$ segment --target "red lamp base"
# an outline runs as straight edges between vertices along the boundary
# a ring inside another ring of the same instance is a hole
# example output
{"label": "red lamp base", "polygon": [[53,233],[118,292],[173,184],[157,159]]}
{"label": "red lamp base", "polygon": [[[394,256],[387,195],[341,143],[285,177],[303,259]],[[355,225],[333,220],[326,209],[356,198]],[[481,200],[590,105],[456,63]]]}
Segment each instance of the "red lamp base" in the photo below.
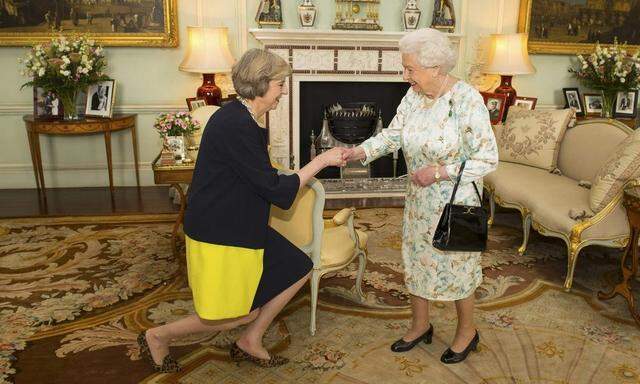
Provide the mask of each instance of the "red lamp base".
{"label": "red lamp base", "polygon": [[197,90],[197,97],[204,99],[207,105],[215,105],[219,106],[222,97],[222,93],[220,88],[215,84],[215,74],[203,74],[203,83]]}
{"label": "red lamp base", "polygon": [[516,91],[512,86],[512,75],[501,75],[501,84],[494,91],[494,93],[502,94],[506,94],[507,101],[505,107],[505,111],[503,115],[503,120],[505,122],[509,107],[514,104],[517,95]]}

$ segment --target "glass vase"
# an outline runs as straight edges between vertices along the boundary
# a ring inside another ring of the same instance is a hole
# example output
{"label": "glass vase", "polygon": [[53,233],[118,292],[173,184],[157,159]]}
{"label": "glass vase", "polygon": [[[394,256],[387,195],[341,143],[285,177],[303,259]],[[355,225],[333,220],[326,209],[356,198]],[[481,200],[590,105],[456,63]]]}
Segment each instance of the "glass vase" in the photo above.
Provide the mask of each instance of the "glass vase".
{"label": "glass vase", "polygon": [[61,90],[56,90],[63,107],[63,120],[78,120],[79,118],[76,103],[78,93],[78,89],[65,89]]}
{"label": "glass vase", "polygon": [[606,118],[612,118],[614,105],[616,98],[617,90],[602,90],[602,108],[601,117]]}

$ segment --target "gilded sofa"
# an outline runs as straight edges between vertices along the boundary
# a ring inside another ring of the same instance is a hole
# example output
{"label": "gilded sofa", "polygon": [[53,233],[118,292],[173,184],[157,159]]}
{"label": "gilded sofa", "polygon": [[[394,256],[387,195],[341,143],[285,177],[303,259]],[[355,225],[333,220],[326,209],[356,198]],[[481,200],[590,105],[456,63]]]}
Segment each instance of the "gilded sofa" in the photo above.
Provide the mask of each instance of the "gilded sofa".
{"label": "gilded sofa", "polygon": [[[604,164],[611,161],[612,152],[620,150],[619,146],[628,138],[633,131],[625,125],[614,120],[600,119],[580,121],[573,128],[567,128],[559,143],[555,172],[531,166],[501,160],[497,170],[484,178],[485,187],[489,194],[490,206],[490,224],[494,221],[495,203],[503,207],[514,208],[520,211],[522,218],[523,240],[518,252],[523,255],[526,250],[531,227],[544,236],[558,237],[566,243],[568,251],[567,270],[564,286],[567,291],[571,288],[576,264],[580,251],[587,246],[596,244],[608,247],[622,248],[629,242],[629,226],[625,210],[621,203],[622,191],[617,192],[605,206],[594,213],[590,185],[599,174]],[[627,182],[634,183],[634,179]]]}

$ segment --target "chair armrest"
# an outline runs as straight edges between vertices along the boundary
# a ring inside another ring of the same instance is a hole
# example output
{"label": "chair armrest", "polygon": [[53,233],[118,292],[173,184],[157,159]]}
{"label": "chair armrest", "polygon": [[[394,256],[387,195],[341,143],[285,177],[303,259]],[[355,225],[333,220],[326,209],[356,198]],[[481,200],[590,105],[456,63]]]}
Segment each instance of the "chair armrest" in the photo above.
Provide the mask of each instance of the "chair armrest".
{"label": "chair armrest", "polygon": [[337,226],[333,220],[334,219],[325,219],[323,220],[324,226],[324,228],[333,228]]}
{"label": "chair armrest", "polygon": [[354,213],[355,212],[355,208],[344,208],[336,214],[334,215],[332,219],[331,219],[336,226],[340,226],[345,224]]}

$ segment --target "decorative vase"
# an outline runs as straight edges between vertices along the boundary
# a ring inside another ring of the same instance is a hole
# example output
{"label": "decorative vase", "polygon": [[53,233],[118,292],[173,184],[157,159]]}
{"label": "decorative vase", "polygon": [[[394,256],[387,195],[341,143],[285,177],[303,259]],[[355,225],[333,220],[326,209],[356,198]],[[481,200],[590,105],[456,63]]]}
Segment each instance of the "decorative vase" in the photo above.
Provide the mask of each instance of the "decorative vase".
{"label": "decorative vase", "polygon": [[602,108],[601,117],[606,118],[612,118],[613,114],[613,110],[616,98],[617,92],[616,90],[602,90]]}
{"label": "decorative vase", "polygon": [[298,10],[301,26],[304,28],[313,28],[315,23],[317,12],[317,8],[312,2],[312,0],[304,0],[302,4],[298,6]]}
{"label": "decorative vase", "polygon": [[180,164],[186,157],[186,148],[185,143],[184,136],[181,135],[177,136],[165,136],[164,149],[172,153],[175,161]]}
{"label": "decorative vase", "polygon": [[404,10],[403,15],[404,27],[405,31],[417,29],[421,15],[421,11],[417,8],[417,0],[407,0]]}
{"label": "decorative vase", "polygon": [[79,118],[76,102],[79,89],[74,88],[66,89],[55,90],[55,92],[58,96],[62,105],[63,119],[66,120],[78,120]]}

